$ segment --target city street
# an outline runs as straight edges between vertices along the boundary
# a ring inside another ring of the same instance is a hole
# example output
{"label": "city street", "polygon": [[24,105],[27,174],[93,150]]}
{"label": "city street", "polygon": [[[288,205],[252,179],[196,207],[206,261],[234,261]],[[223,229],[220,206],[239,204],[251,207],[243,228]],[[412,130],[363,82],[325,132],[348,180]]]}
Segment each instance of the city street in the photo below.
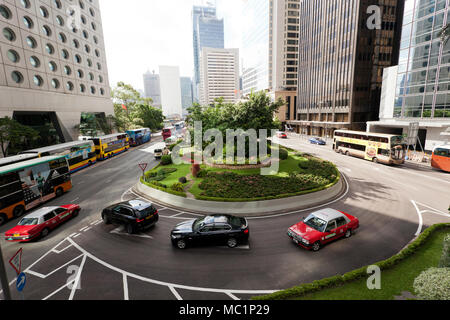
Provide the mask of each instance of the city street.
{"label": "city street", "polygon": [[[250,242],[235,249],[224,247],[189,248],[183,251],[172,247],[169,236],[171,229],[179,222],[200,216],[194,212],[185,212],[155,204],[160,213],[160,220],[156,226],[144,233],[129,235],[116,226],[104,224],[101,220],[101,210],[110,204],[139,197],[131,191],[142,173],[138,163],[149,163],[149,169],[157,165],[151,152],[157,140],[75,174],[72,177],[74,187],[72,191],[53,201],[49,205],[79,204],[82,209],[80,215],[52,232],[47,238],[27,244],[7,243],[2,236],[0,240],[6,264],[19,248],[23,248],[22,268],[28,277],[24,293],[25,299],[67,299],[112,300],[173,299],[183,300],[200,299],[244,299],[350,271],[387,258],[397,253],[426,228],[435,223],[450,222],[449,207],[450,174],[411,165],[391,167],[337,154],[328,146],[311,145],[304,139],[292,135],[289,139],[281,141],[283,145],[306,152],[335,163],[348,183],[348,190],[341,198],[324,206],[347,212],[359,218],[361,226],[353,237],[332,243],[316,253],[298,248],[286,235],[287,228],[320,207],[273,216],[250,219]],[[15,289],[15,271],[7,264],[9,282],[14,300],[23,298]],[[11,221],[0,228],[1,234],[15,225],[18,221]]]}

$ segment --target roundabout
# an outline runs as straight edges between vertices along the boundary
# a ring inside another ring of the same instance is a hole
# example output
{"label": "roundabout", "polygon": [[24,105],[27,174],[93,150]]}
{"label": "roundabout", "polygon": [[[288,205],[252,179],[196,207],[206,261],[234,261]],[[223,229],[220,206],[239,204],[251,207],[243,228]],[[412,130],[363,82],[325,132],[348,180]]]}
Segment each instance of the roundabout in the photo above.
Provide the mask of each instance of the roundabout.
{"label": "roundabout", "polygon": [[[173,227],[181,222],[199,217],[205,214],[198,210],[190,210],[182,206],[169,206],[153,200],[160,213],[160,220],[156,226],[142,234],[130,235],[113,225],[104,225],[100,219],[101,208],[111,203],[140,198],[149,201],[143,194],[136,192],[136,181],[125,189],[119,188],[112,196],[107,192],[98,195],[102,202],[93,206],[81,204],[83,209],[79,216],[83,225],[76,225],[67,236],[53,245],[39,258],[26,264],[29,277],[29,289],[26,294],[35,299],[150,299],[154,300],[229,299],[249,299],[254,296],[266,294],[316,280],[348,272],[390,257],[404,248],[423,229],[435,223],[449,221],[449,217],[431,212],[447,212],[445,206],[434,208],[448,189],[450,181],[434,173],[419,172],[408,169],[381,166],[350,158],[344,158],[325,149],[318,151],[318,155],[336,163],[342,175],[345,187],[335,197],[321,203],[275,212],[265,215],[248,215],[250,238],[248,243],[233,249],[223,246],[198,247],[181,250],[172,246],[169,235]],[[296,246],[286,234],[288,228],[313,212],[325,208],[341,210],[358,217],[361,226],[351,238],[339,240],[323,247],[319,252],[310,252]],[[67,287],[67,268],[72,265],[78,266],[80,290]],[[429,193],[425,194],[410,182],[418,173],[427,177]],[[147,155],[138,151],[123,157],[129,161],[141,162]],[[393,179],[392,174],[400,170],[402,174],[401,178]],[[222,212],[222,204],[216,204],[216,210]],[[139,169],[135,169],[135,176],[139,175]]]}

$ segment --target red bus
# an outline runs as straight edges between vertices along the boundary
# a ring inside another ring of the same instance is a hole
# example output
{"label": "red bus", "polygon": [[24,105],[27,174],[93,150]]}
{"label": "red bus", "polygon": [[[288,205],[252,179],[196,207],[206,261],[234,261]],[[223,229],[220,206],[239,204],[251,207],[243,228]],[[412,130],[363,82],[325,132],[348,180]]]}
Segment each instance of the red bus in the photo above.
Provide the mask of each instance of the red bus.
{"label": "red bus", "polygon": [[450,145],[445,146],[437,147],[436,147],[433,152],[431,164],[433,168],[439,169],[448,172],[450,172]]}
{"label": "red bus", "polygon": [[168,127],[163,129],[162,134],[164,141],[171,137],[172,135],[175,131],[175,127]]}

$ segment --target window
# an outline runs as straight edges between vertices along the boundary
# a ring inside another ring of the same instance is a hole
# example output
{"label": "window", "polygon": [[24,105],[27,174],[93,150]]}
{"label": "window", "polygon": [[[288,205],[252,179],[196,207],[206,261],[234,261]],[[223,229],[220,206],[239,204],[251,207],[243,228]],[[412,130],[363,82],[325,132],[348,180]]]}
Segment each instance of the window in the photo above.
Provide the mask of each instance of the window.
{"label": "window", "polygon": [[40,60],[35,56],[31,56],[29,60],[30,60],[30,64],[34,67],[36,68],[40,67]]}
{"label": "window", "polygon": [[28,16],[24,16],[26,17],[23,17],[23,22],[25,26],[29,29],[32,29],[34,25],[33,21]]}
{"label": "window", "polygon": [[0,15],[6,19],[11,19],[12,15],[11,11],[6,6],[2,5],[0,5]]}
{"label": "window", "polygon": [[55,216],[55,215],[54,211],[53,211],[45,215],[44,216],[44,222],[46,222],[54,218]]}
{"label": "window", "polygon": [[13,41],[15,41],[16,37],[15,33],[9,28],[4,28],[3,31],[3,36],[8,40],[12,42]]}
{"label": "window", "polygon": [[49,13],[47,9],[45,7],[41,6],[39,9],[40,13],[42,17],[47,18],[49,17]]}
{"label": "window", "polygon": [[60,82],[56,79],[52,79],[51,84],[54,89],[58,89],[60,86]]}
{"label": "window", "polygon": [[46,25],[45,24],[42,28],[42,30],[44,34],[45,35],[49,37],[50,37],[52,33],[50,28]]}
{"label": "window", "polygon": [[20,72],[16,71],[14,71],[11,73],[11,77],[14,82],[18,84],[22,83],[24,81],[24,77],[23,76]]}
{"label": "window", "polygon": [[341,217],[336,220],[337,224],[337,226],[338,228],[346,225],[347,224],[347,220],[343,217]]}
{"label": "window", "polygon": [[26,38],[27,45],[31,48],[33,48],[33,49],[37,47],[37,43],[35,39],[34,38],[29,36],[29,37]]}
{"label": "window", "polygon": [[57,66],[55,62],[51,61],[48,63],[48,64],[50,71],[55,72],[57,71]]}
{"label": "window", "polygon": [[65,49],[63,49],[62,52],[62,57],[67,60],[68,58],[69,60],[69,54],[67,50]]}
{"label": "window", "polygon": [[66,85],[67,90],[72,91],[73,91],[74,87],[73,83],[69,81],[68,81]]}
{"label": "window", "polygon": [[64,26],[64,19],[60,16],[58,15],[56,18],[56,22],[57,20],[58,25],[63,26]]}
{"label": "window", "polygon": [[70,67],[69,66],[65,66],[64,69],[64,73],[67,75],[71,75],[72,72]]}
{"label": "window", "polygon": [[36,86],[41,87],[43,85],[43,81],[42,77],[41,77],[37,75],[33,77],[33,81]]}
{"label": "window", "polygon": [[29,8],[31,7],[31,4],[29,0],[22,0],[20,1],[23,7],[28,9]]}
{"label": "window", "polygon": [[67,210],[63,208],[59,208],[55,210],[55,214],[58,215],[66,212]]}
{"label": "window", "polygon": [[67,38],[64,33],[60,32],[58,36],[59,40],[64,43],[68,42],[67,41]]}
{"label": "window", "polygon": [[8,59],[12,62],[14,63],[18,63],[20,59],[19,54],[14,50],[8,50],[7,55]]}
{"label": "window", "polygon": [[450,157],[450,150],[439,148],[435,150],[434,154],[437,156],[446,157]]}
{"label": "window", "polygon": [[49,54],[54,54],[55,50],[53,46],[50,44],[46,44],[46,52]]}
{"label": "window", "polygon": [[336,225],[336,220],[333,220],[328,223],[325,233],[326,232],[328,233],[331,232],[335,229],[337,228]]}

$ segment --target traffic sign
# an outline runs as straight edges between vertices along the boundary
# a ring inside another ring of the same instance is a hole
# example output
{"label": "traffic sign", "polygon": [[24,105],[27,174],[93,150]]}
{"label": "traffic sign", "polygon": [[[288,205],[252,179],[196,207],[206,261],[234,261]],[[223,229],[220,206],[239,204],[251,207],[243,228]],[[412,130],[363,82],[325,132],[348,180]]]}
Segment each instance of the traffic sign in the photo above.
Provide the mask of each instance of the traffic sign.
{"label": "traffic sign", "polygon": [[18,274],[22,273],[21,272],[21,270],[22,254],[23,252],[22,247],[9,261],[10,264],[16,272]]}
{"label": "traffic sign", "polygon": [[25,273],[20,273],[18,277],[17,278],[16,287],[19,292],[22,292],[25,286],[26,282],[26,277]]}
{"label": "traffic sign", "polygon": [[142,171],[145,171],[148,165],[147,163],[141,163],[143,164],[139,164],[139,168],[140,167]]}

